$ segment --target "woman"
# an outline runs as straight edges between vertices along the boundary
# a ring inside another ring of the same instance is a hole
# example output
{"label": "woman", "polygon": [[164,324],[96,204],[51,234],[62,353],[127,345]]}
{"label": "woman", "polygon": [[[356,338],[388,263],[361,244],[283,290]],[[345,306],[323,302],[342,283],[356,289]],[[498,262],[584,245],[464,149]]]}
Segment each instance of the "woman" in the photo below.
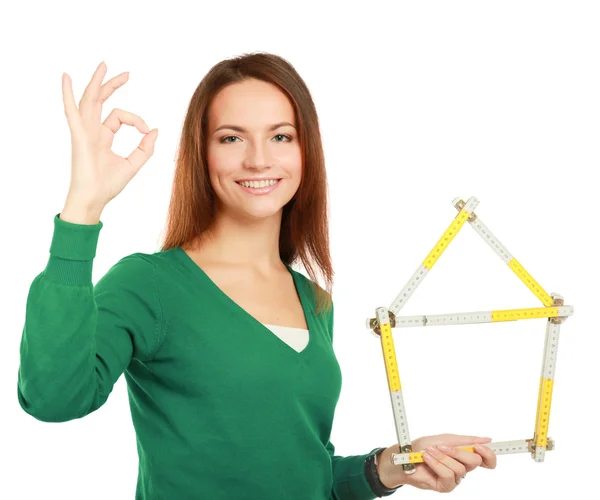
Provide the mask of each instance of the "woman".
{"label": "woman", "polygon": [[[391,454],[399,452],[397,444],[357,456],[337,456],[329,439],[335,407],[341,390],[341,373],[332,346],[334,312],[331,296],[332,265],[329,256],[325,168],[316,111],[305,83],[287,61],[272,54],[256,53],[220,62],[209,71],[192,96],[181,137],[165,240],[159,252],[125,255],[93,287],[91,277],[103,210],[152,156],[158,132],[134,114],[115,108],[101,124],[102,104],[129,78],[125,72],[102,84],[107,66],[101,62],[76,107],[70,77],[63,75],[63,100],[72,140],[71,184],[63,210],[55,216],[49,261],[30,287],[20,353],[18,396],[22,409],[39,420],[58,423],[85,416],[103,406],[121,373],[125,375],[138,446],[139,464],[136,499],[368,499],[389,495],[404,484],[444,492],[453,490],[467,472],[479,467],[495,468],[496,455],[484,445],[475,452],[436,449],[409,476],[391,462]],[[137,149],[126,159],[109,150],[121,123],[134,126],[145,135]],[[491,442],[487,437],[442,435],[413,440],[414,451],[433,446]],[[327,292],[317,284],[311,260],[328,280]],[[300,258],[312,279],[290,268]]]}

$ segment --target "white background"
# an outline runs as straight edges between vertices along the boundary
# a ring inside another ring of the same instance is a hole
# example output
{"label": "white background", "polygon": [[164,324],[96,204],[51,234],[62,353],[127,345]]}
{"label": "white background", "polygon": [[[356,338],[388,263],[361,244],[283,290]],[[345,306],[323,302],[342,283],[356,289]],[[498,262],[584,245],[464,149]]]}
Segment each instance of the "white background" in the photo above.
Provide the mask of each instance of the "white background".
{"label": "white background", "polygon": [[[0,282],[3,314],[0,341],[0,448],[3,462],[0,499],[133,499],[138,465],[124,378],[120,378],[105,406],[85,418],[60,424],[40,423],[20,409],[17,398],[17,373],[26,299],[31,280],[46,266],[55,215],[62,209],[70,179],[70,138],[62,103],[61,72],[71,75],[77,102],[100,60],[108,65],[106,80],[126,70],[131,78],[104,106],[103,120],[114,106],[139,114],[152,127],[161,129],[153,158],[105,210],[94,269],[94,283],[124,254],[157,251],[163,231],[173,175],[175,150],[189,98],[206,72],[221,59],[254,51],[274,52],[291,62],[309,86],[320,116],[331,196],[331,247],[335,271],[335,348],[343,373],[343,388],[332,428],[336,454],[354,455],[397,442],[380,345],[363,325],[379,305],[387,308],[457,214],[451,200],[475,196],[481,201],[476,213],[547,292],[559,292],[576,310],[561,329],[549,434],[558,446],[539,465],[527,454],[499,456],[496,470],[475,469],[451,494],[457,499],[497,499],[584,494],[597,490],[596,415],[598,342],[597,311],[597,173],[599,165],[600,16],[597,1],[493,1],[333,3],[329,2],[27,2],[0,10],[2,134]],[[447,433],[489,436],[495,441],[532,438],[545,328],[544,319],[509,323],[393,330],[411,437]],[[407,315],[541,306],[539,301],[467,224],[460,232],[401,313]],[[142,137],[133,127],[123,127],[116,137],[114,151],[126,156]],[[395,498],[435,498],[440,494],[405,486]]]}

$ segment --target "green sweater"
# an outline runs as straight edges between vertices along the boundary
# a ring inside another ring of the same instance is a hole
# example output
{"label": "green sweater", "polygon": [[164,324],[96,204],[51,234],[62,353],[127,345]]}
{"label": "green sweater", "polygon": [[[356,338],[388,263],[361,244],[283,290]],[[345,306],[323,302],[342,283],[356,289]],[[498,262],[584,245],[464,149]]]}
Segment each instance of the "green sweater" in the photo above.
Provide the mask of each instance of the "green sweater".
{"label": "green sweater", "polygon": [[27,297],[25,322],[21,340],[17,398],[24,412],[43,422],[64,422],[86,416],[104,405],[121,373],[125,376],[139,459],[135,500],[276,500],[375,499],[363,472],[366,454],[346,457],[334,455],[334,445],[329,440],[335,408],[341,391],[341,371],[332,347],[333,307],[323,315],[315,315],[313,290],[309,279],[289,266],[309,327],[309,343],[301,353],[293,349],[226,295],[180,247],[150,254],[137,252],[121,259],[93,286],[92,269],[102,222],[91,226],[63,221],[56,214],[48,264],[33,280]]}

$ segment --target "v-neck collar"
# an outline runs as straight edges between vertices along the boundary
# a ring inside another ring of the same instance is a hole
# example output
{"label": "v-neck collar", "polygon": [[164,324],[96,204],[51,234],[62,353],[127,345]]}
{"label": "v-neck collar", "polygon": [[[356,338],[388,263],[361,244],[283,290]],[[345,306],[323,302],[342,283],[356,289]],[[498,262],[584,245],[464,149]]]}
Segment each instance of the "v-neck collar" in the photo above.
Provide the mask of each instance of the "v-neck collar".
{"label": "v-neck collar", "polygon": [[222,298],[231,306],[251,321],[261,330],[267,334],[281,345],[297,356],[301,356],[307,353],[314,343],[316,332],[315,327],[312,322],[312,306],[306,295],[304,286],[301,282],[301,277],[288,264],[284,264],[292,276],[295,288],[300,301],[308,329],[309,341],[302,351],[299,352],[282,340],[272,331],[253,316],[236,302],[220,288],[188,254],[181,246],[174,247],[175,252],[181,255],[183,261],[188,268],[206,282]]}

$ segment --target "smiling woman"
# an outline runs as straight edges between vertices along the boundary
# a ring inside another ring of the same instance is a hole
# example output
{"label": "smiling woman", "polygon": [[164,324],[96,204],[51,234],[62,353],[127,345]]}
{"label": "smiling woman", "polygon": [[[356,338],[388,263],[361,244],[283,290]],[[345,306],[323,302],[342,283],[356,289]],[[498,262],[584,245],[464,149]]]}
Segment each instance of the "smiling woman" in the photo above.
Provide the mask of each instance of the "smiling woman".
{"label": "smiling woman", "polygon": [[[326,176],[317,116],[307,87],[291,65],[278,55],[259,53],[222,61],[209,71],[192,96],[181,137],[165,239],[159,252],[137,252],[122,258],[93,286],[92,271],[105,205],[118,194],[152,154],[156,136],[139,117],[118,109],[100,124],[101,104],[126,80],[121,75],[101,85],[106,66],[99,65],[77,109],[68,78],[63,81],[65,107],[73,142],[72,184],[63,211],[56,215],[48,262],[30,285],[20,352],[17,400],[25,412],[43,422],[61,422],[85,417],[104,405],[122,373],[125,377],[139,455],[136,500],[207,498],[213,500],[320,500],[343,499],[368,500],[389,494],[409,480],[389,460],[393,448],[377,448],[359,455],[339,456],[330,440],[333,419],[343,380],[333,348],[334,309],[330,291],[333,273],[329,251]],[[446,489],[455,487],[466,472],[477,466],[478,455],[446,457],[443,453],[428,461]],[[114,134],[122,123],[136,124],[145,135],[139,147],[125,160],[110,151]],[[413,484],[420,487],[438,479],[420,468]],[[327,291],[313,278],[316,266],[327,279]],[[305,265],[312,280],[291,267],[297,260]]]}
{"label": "smiling woman", "polygon": [[[85,417],[104,405],[120,375],[125,374],[139,454],[136,500],[197,498],[255,500],[354,498],[364,500],[374,499],[372,470],[366,468],[368,454],[345,457],[336,455],[329,436],[341,387],[341,371],[333,350],[333,304],[330,291],[333,273],[329,251],[326,174],[316,112],[307,87],[289,63],[279,56],[259,52],[220,62],[207,73],[191,98],[179,146],[167,229],[161,249],[153,253],[136,252],[119,260],[94,286],[91,279],[104,205],[118,192],[149,157],[157,134],[135,117],[112,117],[103,124],[83,122],[67,87],[64,94],[73,142],[88,137],[74,152],[90,147],[102,154],[88,165],[92,152],[74,160],[75,182],[90,178],[97,180],[88,186],[72,185],[62,213],[56,214],[48,264],[31,284],[21,345],[18,390],[19,403],[25,412],[43,422],[62,422]],[[98,143],[98,137],[111,137],[123,120],[135,121],[146,134],[140,147],[127,160],[105,165],[112,141]],[[126,81],[121,76],[101,85],[106,66],[100,64],[81,103],[81,113],[94,117],[97,104]],[[312,276],[317,267],[329,285],[327,290],[290,266],[300,260]]]}
{"label": "smiling woman", "polygon": [[[213,66],[196,89],[188,107],[180,142],[168,219],[162,250],[181,245],[191,252],[206,249],[234,224],[243,241],[250,241],[255,233],[270,234],[278,239],[272,259],[289,265],[299,260],[313,281],[318,282],[317,270],[325,281],[325,290],[314,286],[318,313],[328,309],[331,303],[333,271],[329,249],[327,178],[317,113],[307,86],[291,64],[282,57],[265,53],[254,53],[222,61]],[[267,180],[278,180],[272,185]]]}
{"label": "smiling woman", "polygon": [[[275,85],[255,78],[250,78],[243,81],[225,86],[215,97],[209,108],[207,130],[207,158],[209,178],[216,194],[217,212],[221,220],[215,224],[224,225],[223,218],[231,217],[250,218],[277,228],[281,226],[282,207],[290,201],[298,189],[302,175],[302,160],[301,145],[297,138],[293,106],[286,94]],[[227,135],[227,131],[236,131],[239,135]],[[277,123],[269,124],[269,120],[278,118]],[[243,120],[243,126],[236,121]]]}

